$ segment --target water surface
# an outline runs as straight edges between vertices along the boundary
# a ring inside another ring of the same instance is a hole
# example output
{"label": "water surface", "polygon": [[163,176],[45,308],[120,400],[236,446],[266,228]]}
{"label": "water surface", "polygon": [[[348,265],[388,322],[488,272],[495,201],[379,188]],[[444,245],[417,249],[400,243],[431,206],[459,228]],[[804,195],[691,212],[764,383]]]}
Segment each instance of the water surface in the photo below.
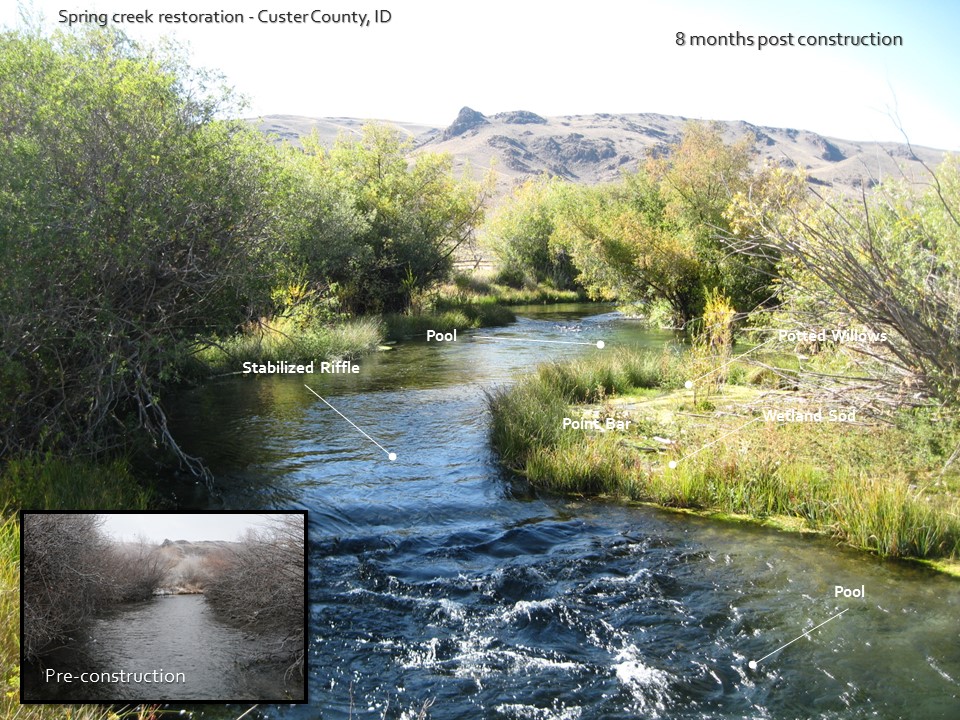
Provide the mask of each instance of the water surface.
{"label": "water surface", "polygon": [[[218,471],[218,495],[185,486],[179,490],[185,503],[226,508],[306,508],[310,519],[310,707],[273,708],[271,716],[300,718],[411,718],[427,704],[430,718],[950,718],[960,718],[960,595],[957,583],[912,565],[885,562],[817,540],[635,508],[540,495],[500,470],[488,444],[485,393],[543,362],[635,345],[675,353],[670,333],[647,332],[607,309],[587,306],[530,308],[509,328],[459,333],[458,344],[409,343],[361,361],[362,373],[349,376],[233,377],[192,392],[177,408],[178,436],[188,436],[188,450],[203,455]],[[394,462],[304,389],[306,382],[399,459]],[[843,610],[848,612],[749,670],[748,660],[760,658]],[[866,600],[834,599],[835,584],[867,588]],[[489,341],[476,336],[582,342],[576,345]],[[590,346],[601,338],[608,346],[602,351]]]}
{"label": "water surface", "polygon": [[[84,682],[80,679],[64,682],[39,682],[25,689],[30,700],[47,702],[149,700],[280,700],[303,697],[303,688],[296,676],[285,675],[283,668],[259,662],[267,648],[263,639],[221,622],[202,595],[170,595],[122,605],[101,615],[76,631],[73,646],[44,658],[45,665],[61,672],[109,674],[107,681]],[[31,672],[24,677],[36,677],[39,673]]]}

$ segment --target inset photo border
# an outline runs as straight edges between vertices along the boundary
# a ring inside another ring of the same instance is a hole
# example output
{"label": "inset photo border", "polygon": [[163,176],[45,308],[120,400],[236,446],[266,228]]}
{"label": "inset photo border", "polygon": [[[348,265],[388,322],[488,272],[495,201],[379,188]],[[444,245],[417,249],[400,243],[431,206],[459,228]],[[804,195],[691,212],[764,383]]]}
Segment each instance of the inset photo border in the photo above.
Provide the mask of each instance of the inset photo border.
{"label": "inset photo border", "polygon": [[21,703],[141,703],[179,701],[221,703],[306,703],[307,651],[307,511],[233,512],[58,512],[22,511],[21,516]]}

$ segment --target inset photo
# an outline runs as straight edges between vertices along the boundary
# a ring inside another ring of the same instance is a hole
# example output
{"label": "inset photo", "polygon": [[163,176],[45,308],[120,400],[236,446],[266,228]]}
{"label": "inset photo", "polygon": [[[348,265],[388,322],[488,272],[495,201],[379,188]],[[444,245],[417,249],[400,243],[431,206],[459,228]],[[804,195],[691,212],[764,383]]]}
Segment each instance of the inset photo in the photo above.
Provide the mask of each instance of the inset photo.
{"label": "inset photo", "polygon": [[21,703],[140,702],[167,701],[305,703],[305,574],[306,512],[261,513],[75,513],[23,512],[21,527]]}

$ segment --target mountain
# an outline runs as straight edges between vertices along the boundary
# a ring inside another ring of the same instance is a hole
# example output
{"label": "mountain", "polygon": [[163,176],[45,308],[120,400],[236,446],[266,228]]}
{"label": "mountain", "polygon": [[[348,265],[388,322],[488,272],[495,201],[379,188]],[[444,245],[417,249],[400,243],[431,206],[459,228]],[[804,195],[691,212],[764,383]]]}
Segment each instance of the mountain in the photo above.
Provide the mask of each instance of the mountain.
{"label": "mountain", "polygon": [[[680,138],[688,118],[649,113],[580,115],[547,117],[523,110],[488,115],[465,106],[447,128],[391,121],[377,121],[397,128],[412,140],[416,152],[430,151],[450,153],[458,170],[467,167],[478,178],[494,167],[500,196],[523,179],[545,173],[580,183],[591,184],[616,180],[623,170],[636,170],[645,157],[661,153]],[[758,164],[771,161],[786,167],[802,167],[813,185],[854,193],[891,177],[903,175],[913,182],[925,182],[927,175],[920,161],[932,168],[941,162],[946,151],[891,142],[852,141],[824,136],[807,130],[758,126],[745,121],[719,121],[726,139],[733,141],[746,135],[753,139]],[[358,136],[366,121],[353,118],[313,118],[284,115],[272,115],[248,121],[279,139],[296,143],[299,138],[316,131],[322,144],[331,145],[339,135]]]}
{"label": "mountain", "polygon": [[238,547],[238,543],[229,541],[194,541],[165,539],[159,546],[161,552],[168,558],[177,558],[181,559],[193,556],[205,556],[224,551],[232,551]]}
{"label": "mountain", "polygon": [[415,141],[420,137],[437,130],[434,126],[414,123],[407,123],[385,120],[369,120],[339,117],[317,118],[289,115],[271,115],[246,120],[262,131],[280,140],[298,143],[300,137],[310,136],[314,131],[318,135],[320,142],[326,146],[332,145],[340,135],[360,138],[363,125],[371,122],[385,124],[396,128],[404,135]]}
{"label": "mountain", "polygon": [[158,594],[177,594],[202,592],[213,568],[217,567],[218,559],[231,557],[240,545],[234,542],[222,541],[198,541],[192,542],[184,540],[172,541],[166,538],[158,549],[167,565],[163,586],[158,590]]}

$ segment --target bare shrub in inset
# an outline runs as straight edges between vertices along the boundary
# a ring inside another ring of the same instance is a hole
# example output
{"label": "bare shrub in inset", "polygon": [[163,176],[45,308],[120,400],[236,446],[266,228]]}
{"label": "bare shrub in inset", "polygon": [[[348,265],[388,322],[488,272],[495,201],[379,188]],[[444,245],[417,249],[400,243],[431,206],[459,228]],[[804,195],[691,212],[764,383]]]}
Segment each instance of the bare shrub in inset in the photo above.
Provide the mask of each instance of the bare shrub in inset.
{"label": "bare shrub in inset", "polygon": [[23,571],[23,650],[26,658],[35,660],[44,649],[62,641],[110,599],[110,575],[104,561],[109,553],[109,544],[101,532],[101,517],[89,514],[41,514],[25,513],[23,519],[22,563]]}
{"label": "bare shrub in inset", "polygon": [[205,556],[189,556],[180,561],[168,575],[167,579],[168,585],[180,588],[182,592],[202,592],[210,579],[210,573],[207,568]]}
{"label": "bare shrub in inset", "polygon": [[111,581],[113,600],[124,602],[147,599],[153,595],[156,590],[162,586],[173,563],[158,547],[152,546],[141,537],[135,545],[114,546],[108,554],[106,561]]}
{"label": "bare shrub in inset", "polygon": [[205,593],[207,599],[221,615],[234,624],[247,628],[264,636],[266,649],[272,659],[290,663],[291,668],[302,673],[304,637],[304,519],[302,515],[285,515],[277,519],[265,530],[249,531],[236,550],[211,559],[210,567],[220,562],[219,570],[209,580]]}

